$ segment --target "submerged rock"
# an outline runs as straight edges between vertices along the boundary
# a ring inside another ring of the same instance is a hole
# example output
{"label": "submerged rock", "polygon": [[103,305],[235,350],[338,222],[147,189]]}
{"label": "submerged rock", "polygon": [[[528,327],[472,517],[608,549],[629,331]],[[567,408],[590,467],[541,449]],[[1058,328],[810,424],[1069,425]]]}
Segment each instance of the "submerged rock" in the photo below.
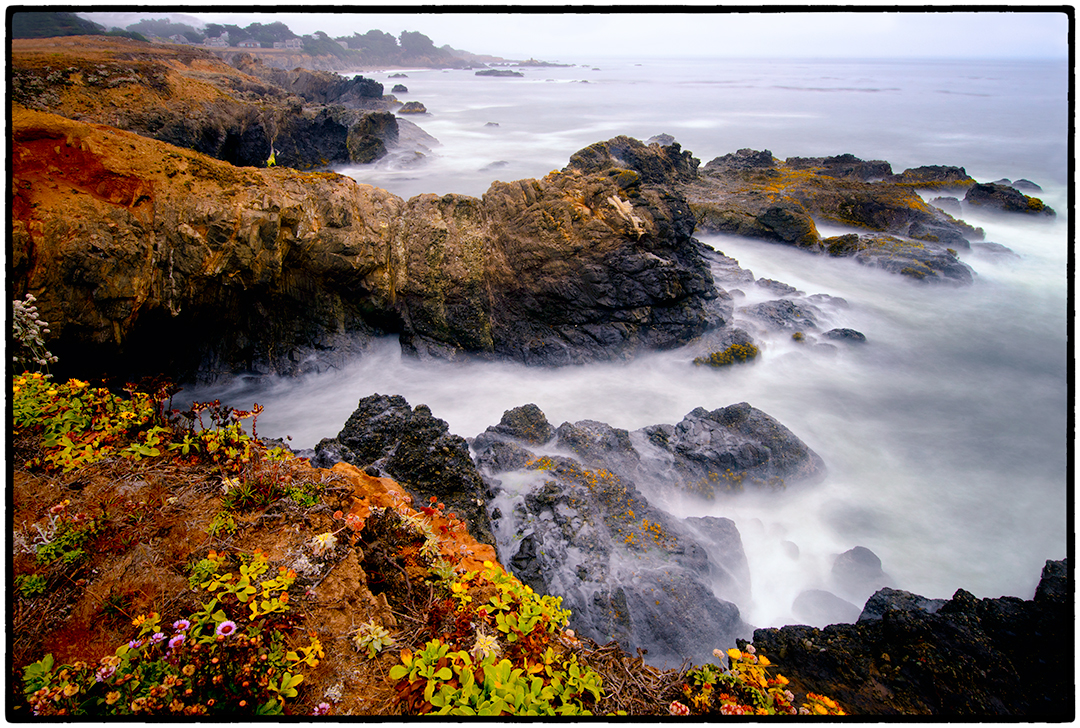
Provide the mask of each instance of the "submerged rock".
{"label": "submerged rock", "polygon": [[882,569],[881,559],[868,548],[857,546],[835,557],[831,572],[833,581],[842,595],[858,602],[865,600],[868,596],[883,587],[892,586],[892,579]]}
{"label": "submerged rock", "polygon": [[853,623],[859,619],[860,615],[859,607],[826,590],[806,590],[798,595],[792,605],[792,610],[795,618],[809,625],[822,626],[839,623]]}
{"label": "submerged rock", "polygon": [[1005,597],[981,600],[960,589],[946,602],[889,590],[874,595],[864,609],[864,617],[854,624],[835,624],[821,629],[799,626],[755,630],[753,643],[790,682],[790,688],[797,693],[813,692],[831,696],[853,715],[918,715],[984,717],[1014,716],[1042,720],[1071,720],[1075,711],[1073,680],[1072,602],[1065,561],[1047,561],[1034,600]]}

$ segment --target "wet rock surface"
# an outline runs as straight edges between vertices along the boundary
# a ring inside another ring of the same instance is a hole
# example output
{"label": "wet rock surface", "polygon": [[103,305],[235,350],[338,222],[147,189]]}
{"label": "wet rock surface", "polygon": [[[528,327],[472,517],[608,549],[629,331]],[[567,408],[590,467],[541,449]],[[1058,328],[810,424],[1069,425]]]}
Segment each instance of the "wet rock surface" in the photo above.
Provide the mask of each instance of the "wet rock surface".
{"label": "wet rock surface", "polygon": [[964,203],[976,207],[985,208],[996,211],[1010,213],[1018,213],[1051,217],[1057,216],[1055,211],[1038,199],[1024,194],[1014,187],[995,183],[975,184],[968,190],[964,198]]}
{"label": "wet rock surface", "polygon": [[961,589],[949,601],[927,599],[904,592],[884,589],[870,598],[857,624],[834,624],[822,629],[800,626],[755,630],[753,642],[791,682],[793,691],[826,693],[841,703],[849,713],[882,716],[905,714],[977,717],[1025,716],[1034,719],[1071,720],[1076,708],[1073,675],[1072,605],[1066,561],[1048,561],[1033,600],[1008,597],[978,599]]}
{"label": "wet rock surface", "polygon": [[631,432],[589,419],[553,428],[535,404],[506,411],[499,425],[492,426],[471,441],[479,468],[493,495],[490,506],[501,558],[538,591],[561,596],[574,611],[575,629],[600,642],[616,638],[628,648],[646,647],[650,664],[675,666],[684,658],[703,660],[747,630],[735,602],[748,602],[751,592],[749,570],[739,531],[730,519],[711,517],[678,519],[651,504],[644,489],[681,488],[692,496],[716,497],[720,492],[748,487],[779,486],[782,479],[815,478],[823,469],[820,459],[775,420],[743,403],[711,412],[696,409],[677,425],[659,425]]}
{"label": "wet rock surface", "polygon": [[[481,442],[480,468],[495,496],[492,501],[499,516],[494,522],[500,559],[520,578],[540,593],[562,596],[564,606],[574,610],[570,627],[602,644],[614,639],[629,650],[646,649],[648,664],[675,667],[685,659],[704,661],[715,647],[732,644],[736,637],[749,635],[752,628],[742,621],[737,606],[716,596],[709,585],[713,568],[726,573],[725,566],[712,564],[712,558],[681,522],[649,504],[632,482],[604,469],[589,469],[570,457],[533,455],[522,470],[510,474],[485,467],[488,455],[500,445],[489,437]],[[734,547],[725,558],[742,564],[734,571],[746,571],[745,560],[736,530]]]}

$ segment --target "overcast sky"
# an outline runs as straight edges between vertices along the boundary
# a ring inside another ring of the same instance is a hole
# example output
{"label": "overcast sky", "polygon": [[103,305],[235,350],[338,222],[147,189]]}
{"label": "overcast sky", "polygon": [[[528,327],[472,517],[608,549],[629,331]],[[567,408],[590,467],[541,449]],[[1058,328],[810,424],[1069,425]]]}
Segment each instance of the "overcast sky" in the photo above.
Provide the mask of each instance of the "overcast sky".
{"label": "overcast sky", "polygon": [[[300,36],[322,30],[335,38],[376,29],[398,36],[405,30],[422,32],[438,46],[448,44],[458,49],[516,59],[533,58],[551,61],[572,61],[577,58],[712,56],[739,57],[1042,57],[1067,58],[1067,15],[1053,12],[889,12],[873,10],[862,12],[715,12],[703,7],[701,11],[674,13],[640,13],[623,6],[616,12],[573,13],[573,5],[558,13],[476,13],[477,6],[468,6],[471,12],[327,13],[319,5],[307,12],[297,12],[295,5],[279,13],[213,13],[193,4],[178,14],[175,4],[162,11],[144,13],[151,17],[170,17],[176,22],[200,20],[244,27],[253,22],[283,22]],[[122,27],[138,21],[143,12],[79,13],[97,22]]]}

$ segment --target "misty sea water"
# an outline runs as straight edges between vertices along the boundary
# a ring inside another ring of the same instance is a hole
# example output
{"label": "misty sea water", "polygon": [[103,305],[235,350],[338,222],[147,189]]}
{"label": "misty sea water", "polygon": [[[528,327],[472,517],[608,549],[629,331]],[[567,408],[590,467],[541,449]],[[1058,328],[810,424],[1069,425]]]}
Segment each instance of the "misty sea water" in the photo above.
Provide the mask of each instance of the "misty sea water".
{"label": "misty sea water", "polygon": [[644,494],[675,515],[717,515],[736,521],[750,563],[752,598],[738,607],[751,625],[770,626],[796,622],[791,604],[803,589],[827,589],[834,555],[860,545],[875,551],[896,587],[943,599],[962,587],[979,597],[1032,596],[1044,560],[1064,558],[1067,544],[1068,286],[1068,67],[1064,61],[595,60],[562,68],[523,68],[524,78],[477,77],[473,71],[417,69],[362,73],[390,87],[400,82],[409,88],[398,100],[423,102],[429,114],[406,117],[440,141],[419,163],[404,164],[400,157],[337,170],[406,198],[421,193],[482,195],[492,181],[538,177],[565,166],[571,153],[620,134],[643,140],[665,132],[704,162],[741,148],[768,149],[778,158],[844,154],[889,161],[895,170],[933,164],[962,166],[979,181],[1026,178],[1043,186],[1038,196],[1059,213],[1052,221],[964,212],[960,217],[986,230],[986,240],[1010,247],[1018,257],[962,254],[977,275],[971,287],[925,286],[844,260],[826,259],[787,247],[731,236],[697,236],[761,277],[783,281],[807,292],[843,297],[849,306],[830,312],[829,326],[858,329],[869,343],[827,354],[798,347],[784,334],[761,334],[761,359],[751,366],[715,370],[691,366],[692,354],[679,350],[641,355],[633,361],[544,370],[509,363],[423,362],[402,356],[393,337],[374,343],[366,355],[337,371],[293,379],[236,380],[186,391],[194,398],[218,397],[237,406],[264,405],[260,435],[291,438],[293,447],[309,447],[337,433],[362,396],[401,393],[412,405],[427,404],[457,435],[475,437],[512,407],[535,402],[553,424],[592,418],[629,430],[657,423],[675,423],[696,406],[711,409],[745,401],[777,418],[823,457],[829,472],[824,482],[703,504],[659,487]]}

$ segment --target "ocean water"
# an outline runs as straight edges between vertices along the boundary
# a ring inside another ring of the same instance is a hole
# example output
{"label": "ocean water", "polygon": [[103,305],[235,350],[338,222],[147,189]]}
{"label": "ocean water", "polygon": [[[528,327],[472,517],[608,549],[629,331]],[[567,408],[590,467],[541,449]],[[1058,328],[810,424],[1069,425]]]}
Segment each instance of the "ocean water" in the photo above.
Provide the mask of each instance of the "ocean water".
{"label": "ocean water", "polygon": [[553,424],[592,418],[626,429],[678,421],[695,406],[710,409],[745,401],[777,418],[822,456],[830,472],[823,482],[702,505],[658,489],[645,495],[675,514],[731,517],[740,529],[750,564],[753,597],[739,609],[756,627],[795,623],[791,603],[803,589],[827,588],[834,556],[857,545],[874,550],[896,587],[943,599],[962,587],[980,597],[1032,596],[1043,561],[1067,555],[1068,306],[1067,69],[1065,62],[793,61],[587,61],[569,68],[524,69],[525,78],[483,78],[470,71],[407,70],[404,80],[365,71],[387,87],[403,82],[410,91],[399,99],[423,101],[430,113],[408,118],[440,141],[420,164],[403,165],[399,158],[339,171],[406,197],[425,192],[481,195],[492,181],[537,177],[559,168],[581,147],[622,134],[642,139],[667,132],[704,162],[740,148],[769,149],[778,158],[843,154],[890,161],[895,171],[928,164],[961,165],[979,181],[1026,178],[1044,187],[1039,196],[1059,213],[1053,221],[963,213],[964,219],[986,229],[986,240],[1011,247],[1017,258],[963,254],[977,274],[972,287],[926,286],[846,261],[821,258],[786,247],[732,236],[698,236],[760,277],[783,281],[807,292],[843,297],[849,306],[828,310],[828,327],[857,328],[869,343],[830,352],[798,345],[787,335],[760,335],[762,355],[754,364],[721,370],[693,367],[689,351],[644,354],[630,362],[542,370],[508,363],[422,362],[402,356],[394,337],[375,342],[365,356],[337,371],[295,379],[239,380],[185,391],[192,398],[219,397],[238,406],[264,405],[259,434],[291,438],[298,449],[336,435],[361,396],[400,393],[414,406],[424,402],[461,437],[475,436],[513,407],[535,402]]}

